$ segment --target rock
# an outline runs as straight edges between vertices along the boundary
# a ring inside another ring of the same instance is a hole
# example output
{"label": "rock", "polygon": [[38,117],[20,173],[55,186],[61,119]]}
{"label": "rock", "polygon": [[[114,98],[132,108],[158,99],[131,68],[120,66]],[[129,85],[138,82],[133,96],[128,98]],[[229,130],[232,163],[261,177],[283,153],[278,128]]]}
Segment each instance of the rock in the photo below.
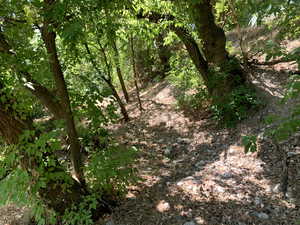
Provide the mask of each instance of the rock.
{"label": "rock", "polygon": [[156,142],[160,143],[164,143],[166,141],[164,139],[160,139]]}
{"label": "rock", "polygon": [[272,191],[273,193],[277,193],[281,192],[281,186],[279,182],[278,184],[274,185],[273,189],[272,187]]}
{"label": "rock", "polygon": [[299,155],[299,153],[297,152],[288,152],[287,155],[289,158]]}
{"label": "rock", "polygon": [[186,222],[182,225],[196,225],[195,222],[191,221],[187,222]]}
{"label": "rock", "polygon": [[169,210],[170,210],[170,204],[167,202],[163,200],[164,201],[160,201],[156,207],[156,209],[160,212],[165,212]]}
{"label": "rock", "polygon": [[177,181],[177,186],[181,186],[185,184],[185,183],[190,181],[191,182],[195,182],[196,181],[194,177],[193,176],[190,176],[186,177],[178,182]]}
{"label": "rock", "polygon": [[177,143],[182,144],[180,145],[185,145],[190,143],[190,140],[186,138],[178,138],[177,141]]}
{"label": "rock", "polygon": [[229,172],[226,172],[220,175],[222,179],[229,179],[234,177],[234,175],[233,174]]}
{"label": "rock", "polygon": [[255,197],[254,203],[256,204],[254,205],[261,205],[262,204],[262,200],[258,197]]}
{"label": "rock", "polygon": [[225,189],[223,187],[217,186],[216,185],[215,190],[216,192],[223,193],[225,192]]}
{"label": "rock", "polygon": [[196,168],[200,168],[206,165],[207,162],[205,161],[200,161],[196,163],[195,166]]}
{"label": "rock", "polygon": [[165,150],[164,148],[164,154],[166,155],[170,155],[172,151],[170,148],[166,148]]}
{"label": "rock", "polygon": [[109,221],[104,225],[115,225],[114,221],[113,220],[111,220]]}
{"label": "rock", "polygon": [[265,213],[261,212],[262,213],[255,212],[254,215],[255,216],[260,219],[263,220],[268,220],[269,219],[269,215]]}

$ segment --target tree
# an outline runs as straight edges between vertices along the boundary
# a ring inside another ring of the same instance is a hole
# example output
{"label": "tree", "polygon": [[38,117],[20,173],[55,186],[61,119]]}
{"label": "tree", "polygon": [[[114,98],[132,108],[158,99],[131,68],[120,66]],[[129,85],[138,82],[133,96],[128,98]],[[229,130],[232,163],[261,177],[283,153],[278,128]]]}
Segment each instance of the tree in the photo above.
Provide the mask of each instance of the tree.
{"label": "tree", "polygon": [[141,111],[142,113],[143,109],[140,97],[140,93],[137,80],[138,79],[136,69],[135,57],[134,46],[134,40],[132,34],[130,37],[129,43],[130,42],[131,55],[132,61],[133,73],[134,77],[134,81],[136,92],[137,97],[140,111]]}
{"label": "tree", "polygon": [[[0,174],[1,182],[11,177],[9,176],[19,170],[18,163],[22,169],[29,177],[27,184],[30,196],[36,198],[59,215],[59,218],[73,210],[79,210],[86,206],[86,212],[90,213],[87,218],[100,216],[104,212],[110,210],[111,199],[115,197],[114,192],[118,187],[123,188],[124,180],[115,185],[116,181],[128,172],[111,176],[104,175],[96,169],[89,172],[89,176],[96,176],[101,173],[102,185],[98,185],[97,189],[87,183],[83,165],[81,148],[75,124],[74,115],[78,116],[78,112],[86,106],[78,104],[75,108],[70,107],[74,101],[67,86],[73,81],[70,77],[66,78],[65,72],[69,72],[67,62],[71,62],[70,58],[75,58],[69,47],[79,43],[74,38],[78,33],[74,34],[74,28],[78,28],[77,18],[73,11],[78,5],[69,5],[69,1],[44,0],[46,1],[18,2],[7,1],[0,15],[0,54],[1,68],[0,85],[1,103],[0,134],[6,145],[17,148],[15,152],[4,152],[5,158],[0,163],[4,165],[5,174],[2,178],[2,168]],[[50,122],[54,128],[47,128],[47,124],[40,124],[32,120],[37,118],[28,116],[27,113],[37,105],[40,101],[42,114],[53,115],[54,123],[52,119]],[[69,174],[68,165],[60,160],[57,151],[62,151],[70,149],[70,159],[74,172]],[[116,163],[112,162],[110,169],[117,167],[129,171],[125,165],[131,159],[124,157]],[[20,105],[23,99],[28,99],[24,92],[16,88],[21,86],[36,98]],[[112,155],[119,148],[111,147],[108,151]],[[86,199],[94,202],[93,207],[86,205]],[[105,159],[109,165],[111,155],[105,155]],[[12,164],[9,154],[16,154]],[[18,95],[10,94],[14,91],[6,92],[11,87]],[[28,111],[23,112],[22,106],[28,107]],[[68,55],[64,55],[65,48],[69,50]],[[91,156],[91,164],[96,160]],[[95,156],[99,162],[99,155],[95,154]],[[95,168],[101,168],[100,164]],[[100,179],[92,178],[92,181]],[[47,109],[45,113],[43,106]],[[131,154],[129,150],[126,154]]]}
{"label": "tree", "polygon": [[120,65],[119,52],[117,46],[116,41],[114,38],[111,43],[114,53],[114,59],[116,66],[117,75],[120,82],[122,88],[123,94],[127,103],[129,103],[130,100],[129,97],[125,84],[122,73]]}

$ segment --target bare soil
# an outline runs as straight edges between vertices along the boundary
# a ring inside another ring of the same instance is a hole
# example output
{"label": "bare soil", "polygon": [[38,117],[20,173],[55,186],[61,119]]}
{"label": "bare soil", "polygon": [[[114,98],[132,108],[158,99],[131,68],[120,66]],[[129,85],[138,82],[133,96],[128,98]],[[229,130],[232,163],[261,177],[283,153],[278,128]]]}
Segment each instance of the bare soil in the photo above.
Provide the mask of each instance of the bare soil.
{"label": "bare soil", "polygon": [[[252,80],[265,104],[258,112],[254,112],[248,119],[243,121],[235,128],[219,128],[208,111],[187,113],[180,110],[176,107],[176,96],[177,90],[167,82],[157,83],[141,92],[144,111],[140,113],[136,100],[127,106],[131,119],[130,123],[121,123],[110,127],[111,132],[118,142],[130,146],[136,146],[139,150],[139,154],[137,166],[138,174],[143,180],[134,186],[129,187],[129,192],[121,204],[105,220],[101,220],[96,224],[125,225],[191,225],[195,224],[210,225],[296,225],[300,218],[300,144],[298,133],[285,142],[277,146],[267,138],[260,138],[258,153],[245,154],[241,141],[241,136],[249,134],[258,135],[267,127],[263,122],[264,118],[271,113],[286,116],[297,101],[295,99],[284,105],[279,103],[283,96],[290,75],[285,71],[295,70],[295,64],[283,63],[270,67],[253,68],[252,75]],[[0,225],[21,225],[26,209],[11,205],[0,208]],[[280,189],[282,182],[286,183],[286,192]],[[294,155],[289,160],[288,165],[285,157],[289,154]],[[284,175],[288,178],[283,180]]]}
{"label": "bare soil", "polygon": [[253,113],[250,118],[240,123],[236,128],[222,129],[217,126],[207,112],[199,112],[195,121],[195,115],[189,115],[176,109],[175,88],[166,82],[156,84],[142,92],[142,100],[145,111],[140,112],[135,101],[127,107],[132,118],[129,123],[116,125],[110,129],[118,141],[129,146],[136,146],[140,151],[139,156],[138,175],[145,180],[131,187],[127,197],[107,220],[103,224],[128,225],[181,225],[186,224],[229,225],[258,225],[262,224],[277,225],[292,225],[300,221],[300,156],[293,157],[289,164],[286,184],[287,188],[286,192],[281,190],[282,177],[284,176],[285,162],[282,154],[295,153],[300,150],[300,143],[297,134],[284,143],[277,146],[270,140],[266,138],[259,140],[259,153],[245,154],[241,141],[241,136],[249,134],[258,135],[265,129],[264,118],[271,113],[287,116],[295,102],[290,102],[284,105],[279,104],[285,91],[284,87],[288,83],[289,74],[281,70],[281,66],[288,70],[294,69],[293,65],[287,64],[279,66],[254,68],[252,72],[253,80],[258,92],[266,105],[257,112]]}

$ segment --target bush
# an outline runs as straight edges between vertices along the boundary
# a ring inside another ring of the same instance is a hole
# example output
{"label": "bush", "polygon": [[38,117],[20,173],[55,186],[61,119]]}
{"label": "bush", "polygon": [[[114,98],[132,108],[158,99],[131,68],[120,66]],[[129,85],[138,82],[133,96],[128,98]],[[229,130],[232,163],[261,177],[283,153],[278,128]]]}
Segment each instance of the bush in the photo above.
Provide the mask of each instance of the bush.
{"label": "bush", "polygon": [[234,89],[230,94],[223,102],[219,103],[215,103],[211,105],[211,109],[214,115],[214,118],[222,125],[229,127],[235,126],[237,122],[238,122],[244,119],[248,116],[251,109],[257,109],[262,103],[257,97],[255,93],[251,88],[241,85]]}

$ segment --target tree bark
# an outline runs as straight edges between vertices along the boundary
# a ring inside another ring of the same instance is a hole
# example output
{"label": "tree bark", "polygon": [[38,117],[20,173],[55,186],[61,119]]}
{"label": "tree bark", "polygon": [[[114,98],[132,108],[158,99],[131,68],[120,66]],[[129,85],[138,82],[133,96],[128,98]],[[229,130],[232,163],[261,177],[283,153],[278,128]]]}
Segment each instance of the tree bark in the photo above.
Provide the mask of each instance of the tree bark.
{"label": "tree bark", "polygon": [[7,112],[3,110],[3,106],[1,104],[0,113],[0,134],[3,138],[6,143],[9,144],[14,144],[18,143],[19,139],[19,137],[25,129],[27,126],[25,121],[18,120],[13,117],[11,113],[7,113]]}
{"label": "tree bark", "polygon": [[0,30],[0,52],[7,55],[9,57],[14,57],[16,62],[13,66],[12,64],[10,68],[23,78],[25,78],[25,81],[23,82],[23,86],[28,90],[35,96],[36,96],[39,101],[53,114],[56,119],[62,119],[63,117],[63,111],[62,107],[58,101],[52,93],[45,87],[35,80],[33,78],[30,73],[26,71],[22,68],[19,66],[23,63],[20,62],[18,65],[18,58],[15,53],[11,50],[12,48],[8,43],[4,35]]}
{"label": "tree bark", "polygon": [[188,31],[183,28],[179,27],[171,26],[170,28],[172,29],[184,44],[186,48],[193,63],[203,79],[205,85],[208,89],[209,93],[210,91],[209,80],[208,65],[207,61],[204,58],[201,53],[200,49],[198,45],[194,39],[189,33]]}
{"label": "tree bark", "polygon": [[[173,25],[169,25],[169,28],[174,31],[184,44],[195,66],[199,72],[202,78],[210,96],[214,99],[220,99],[217,101],[222,101],[235,87],[244,83],[246,79],[239,63],[232,67],[231,68],[230,61],[231,60],[225,47],[226,43],[226,39],[224,31],[215,24],[213,12],[209,0],[200,0],[195,3],[195,1],[190,3],[189,8],[195,23],[198,36],[202,39],[203,48],[200,47],[192,36],[185,28]],[[171,15],[162,15],[156,12],[151,12],[144,15],[141,11],[137,16],[137,18],[147,18],[152,22],[157,23],[161,20],[175,21],[175,17]],[[209,72],[209,68],[215,66],[220,67],[220,71],[227,73],[227,76],[220,77],[218,73]]]}
{"label": "tree bark", "polygon": [[157,37],[156,36],[156,40],[158,51],[158,55],[160,60],[161,66],[162,64],[161,78],[165,78],[167,75],[167,74],[171,69],[171,67],[169,61],[171,57],[172,54],[169,48],[169,47],[164,45],[164,37],[163,33],[159,33]]}
{"label": "tree bark", "polygon": [[[74,174],[78,181],[84,185],[85,183],[83,171],[83,165],[81,157],[80,149],[81,147],[78,139],[78,135],[76,130],[72,111],[71,109],[69,96],[66,84],[61,66],[58,57],[55,40],[56,38],[56,33],[51,30],[49,21],[45,20],[42,28],[41,29],[42,38],[46,47],[49,59],[50,69],[52,73],[58,92],[60,98],[60,102],[64,110],[63,116],[66,123],[66,130],[70,140],[70,144],[71,162],[73,166]],[[47,0],[46,3],[50,9],[51,8],[48,2]]]}
{"label": "tree bark", "polygon": [[120,107],[121,112],[123,116],[124,121],[127,122],[130,120],[130,119],[127,112],[126,108],[122,100],[117,92],[117,91],[114,86],[111,82],[107,80],[106,82],[107,84],[111,89],[113,93],[113,95],[116,99]]}
{"label": "tree bark", "polygon": [[103,75],[101,71],[98,67],[96,63],[93,58],[93,56],[87,43],[84,43],[84,45],[89,56],[91,62],[94,68],[98,73],[102,80],[109,86],[112,91],[113,96],[115,97],[120,107],[121,111],[122,114],[124,118],[123,118],[125,122],[128,122],[130,119],[125,106],[123,102],[113,84],[111,80],[111,77],[109,69],[110,69],[108,63],[106,55],[104,50],[99,41],[99,46],[105,59],[105,63],[107,67],[108,72],[108,78],[107,78]]}
{"label": "tree bark", "polygon": [[135,54],[133,44],[133,38],[131,34],[130,41],[130,45],[132,57],[132,63],[134,78],[134,82],[136,90],[137,99],[138,99],[139,108],[141,112],[144,110],[142,106],[142,103],[141,102],[139,89],[137,81],[138,78],[137,77],[136,67],[135,58]]}
{"label": "tree bark", "polygon": [[213,64],[211,65],[220,68],[220,72],[226,74],[220,76],[220,73],[211,73],[209,74],[207,83],[208,89],[211,95],[216,102],[226,101],[226,96],[228,95],[237,87],[245,84],[246,80],[245,74],[241,67],[239,63],[232,63],[232,60],[237,60],[232,57],[231,59],[226,49],[226,37],[223,29],[216,25],[215,20],[210,2],[210,0],[200,0],[195,3],[195,2],[189,4],[189,9],[191,12],[196,27],[197,33],[202,42],[203,46],[203,52],[207,61],[208,65]]}
{"label": "tree bark", "polygon": [[130,101],[128,93],[126,87],[121,70],[120,65],[119,53],[117,48],[116,41],[114,40],[112,40],[112,46],[114,53],[114,57],[116,65],[116,69],[118,78],[121,85],[123,94],[127,103],[131,102]]}
{"label": "tree bark", "polygon": [[228,53],[225,48],[226,44],[226,39],[224,31],[216,25],[215,20],[210,2],[210,0],[199,0],[196,4],[194,0],[194,2],[189,4],[189,8],[192,13],[192,16],[195,23],[198,35],[203,42],[203,51],[208,62],[213,64],[220,65],[224,63],[228,60]]}
{"label": "tree bark", "polygon": [[[63,214],[66,209],[71,207],[72,204],[79,203],[85,192],[85,189],[66,172],[63,169],[59,164],[55,165],[50,168],[44,169],[48,172],[63,172],[65,178],[69,178],[71,182],[69,187],[67,189],[63,187],[64,181],[62,180],[52,180],[48,181],[46,187],[38,190],[39,195],[45,204],[49,207],[53,209],[58,213]],[[25,130],[33,130],[32,121],[28,120],[24,120],[20,118],[18,112],[11,107],[11,103],[18,104],[18,99],[13,99],[5,98],[7,102],[2,102],[0,105],[0,135],[7,145],[18,145],[20,142],[20,137]],[[38,168],[45,165],[40,165],[40,160],[33,154],[28,154],[27,149],[22,149],[22,145],[17,148],[20,149],[18,157],[20,158],[19,164],[23,170],[27,171],[30,176],[32,180],[37,180],[44,175],[39,173]],[[33,142],[38,134],[38,132],[34,132],[36,136],[29,140]],[[0,83],[0,92],[2,96],[5,93],[1,93],[2,85]]]}

